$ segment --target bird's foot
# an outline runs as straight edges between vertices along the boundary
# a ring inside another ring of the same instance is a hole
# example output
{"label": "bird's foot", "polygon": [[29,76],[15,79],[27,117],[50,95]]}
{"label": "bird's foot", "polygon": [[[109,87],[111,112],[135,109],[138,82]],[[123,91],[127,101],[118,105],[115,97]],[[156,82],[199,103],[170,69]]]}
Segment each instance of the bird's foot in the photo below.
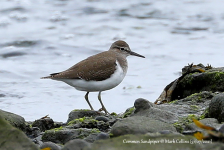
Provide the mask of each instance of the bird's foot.
{"label": "bird's foot", "polygon": [[107,114],[111,114],[104,108],[100,108],[98,111],[102,112],[103,111]]}

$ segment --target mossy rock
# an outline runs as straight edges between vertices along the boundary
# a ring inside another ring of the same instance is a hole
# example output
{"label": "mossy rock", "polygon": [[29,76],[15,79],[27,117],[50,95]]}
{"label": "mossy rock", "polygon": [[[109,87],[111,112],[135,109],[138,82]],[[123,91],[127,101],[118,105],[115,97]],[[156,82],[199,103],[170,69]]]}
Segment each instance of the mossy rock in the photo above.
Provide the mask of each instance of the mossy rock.
{"label": "mossy rock", "polygon": [[209,103],[208,116],[210,117],[218,119],[219,122],[221,122],[219,123],[224,122],[224,93],[221,93],[212,98],[210,105]]}
{"label": "mossy rock", "polygon": [[110,132],[113,137],[115,137],[128,134],[141,134],[158,132],[163,130],[167,130],[171,131],[176,132],[176,130],[172,125],[164,122],[147,117],[143,116],[134,116],[132,117],[128,117],[118,121],[113,125]]}
{"label": "mossy rock", "polygon": [[90,134],[99,133],[101,132],[97,129],[88,129],[84,128],[76,129],[71,129],[60,127],[61,128],[57,128],[45,131],[45,132],[42,137],[42,141],[46,142],[49,141],[56,143],[64,144],[69,141],[73,139],[82,139],[90,135]]}
{"label": "mossy rock", "polygon": [[13,113],[12,113],[5,111],[4,111],[0,109],[0,115],[6,120],[13,126],[23,131],[25,131],[26,128],[25,119],[22,117]]}
{"label": "mossy rock", "polygon": [[69,113],[69,117],[67,121],[67,123],[68,123],[73,120],[76,119],[82,118],[85,117],[90,117],[94,118],[98,116],[102,116],[106,114],[103,113],[98,111],[96,111],[85,109],[79,109],[81,110],[75,109],[77,110],[74,110]]}
{"label": "mossy rock", "polygon": [[39,150],[39,148],[29,139],[27,137],[23,132],[17,129],[12,126],[0,115],[0,149],[3,150]]}
{"label": "mossy rock", "polygon": [[96,126],[98,121],[91,117],[82,117],[84,118],[74,119],[68,123],[68,125],[77,124],[82,124],[83,128],[85,126],[89,126],[93,125],[94,126],[95,125]]}
{"label": "mossy rock", "polygon": [[178,132],[182,133],[186,125],[187,125],[193,122],[193,117],[195,119],[199,119],[200,117],[193,114],[190,114],[187,116],[179,118],[179,120],[177,122],[173,123],[174,128],[175,127]]}
{"label": "mossy rock", "polygon": [[109,122],[100,121],[96,120],[91,117],[82,117],[84,118],[75,119],[69,122],[68,125],[69,127],[74,128],[97,128],[102,131],[105,131],[109,129],[110,127],[110,126]]}
{"label": "mossy rock", "polygon": [[191,73],[187,75],[180,80],[176,86],[176,87],[173,92],[172,97],[173,100],[177,99],[181,99],[186,97],[195,93],[199,93],[203,91],[210,91],[214,92],[219,91],[221,92],[224,91],[224,68],[213,68],[215,69],[211,69],[204,71],[206,72],[198,73],[200,72],[192,73]]}
{"label": "mossy rock", "polygon": [[134,113],[135,109],[135,107],[130,107],[132,108],[128,108],[122,116],[122,118],[124,118],[128,117],[132,114]]}

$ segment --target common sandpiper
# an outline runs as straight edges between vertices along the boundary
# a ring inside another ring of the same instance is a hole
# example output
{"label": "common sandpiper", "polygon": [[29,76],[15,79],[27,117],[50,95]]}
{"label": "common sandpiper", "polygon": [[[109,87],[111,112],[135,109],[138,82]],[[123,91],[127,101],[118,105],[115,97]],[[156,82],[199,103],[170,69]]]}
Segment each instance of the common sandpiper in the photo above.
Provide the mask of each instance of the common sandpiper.
{"label": "common sandpiper", "polygon": [[115,87],[121,83],[127,73],[128,65],[126,57],[130,55],[136,56],[140,57],[145,58],[145,57],[132,51],[129,46],[125,41],[119,40],[112,44],[109,50],[89,57],[83,60],[66,70],[58,73],[53,73],[46,77],[42,77],[42,79],[51,79],[64,82],[77,89],[81,91],[87,91],[85,98],[92,111],[94,110],[92,106],[89,101],[88,96],[89,92],[99,92],[98,96],[98,100],[100,101],[102,107],[103,108],[99,109],[105,111],[105,113],[109,114],[102,102],[101,97],[101,92],[104,91],[109,90]]}

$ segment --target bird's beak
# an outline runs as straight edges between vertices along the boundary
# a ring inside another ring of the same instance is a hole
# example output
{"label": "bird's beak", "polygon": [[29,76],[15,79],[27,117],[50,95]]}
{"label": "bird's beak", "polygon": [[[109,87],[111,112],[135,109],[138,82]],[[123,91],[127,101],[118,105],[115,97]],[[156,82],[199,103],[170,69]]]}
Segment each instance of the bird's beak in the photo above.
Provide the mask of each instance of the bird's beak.
{"label": "bird's beak", "polygon": [[140,57],[145,58],[145,57],[139,54],[132,51],[129,51],[130,55],[136,56]]}

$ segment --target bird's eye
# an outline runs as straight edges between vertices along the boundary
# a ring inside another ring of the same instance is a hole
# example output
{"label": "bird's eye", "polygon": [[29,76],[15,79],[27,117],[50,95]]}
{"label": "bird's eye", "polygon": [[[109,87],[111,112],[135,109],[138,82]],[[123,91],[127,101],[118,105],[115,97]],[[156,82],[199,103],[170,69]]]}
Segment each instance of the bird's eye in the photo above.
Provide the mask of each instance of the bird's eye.
{"label": "bird's eye", "polygon": [[121,47],[120,50],[125,50],[125,48]]}

